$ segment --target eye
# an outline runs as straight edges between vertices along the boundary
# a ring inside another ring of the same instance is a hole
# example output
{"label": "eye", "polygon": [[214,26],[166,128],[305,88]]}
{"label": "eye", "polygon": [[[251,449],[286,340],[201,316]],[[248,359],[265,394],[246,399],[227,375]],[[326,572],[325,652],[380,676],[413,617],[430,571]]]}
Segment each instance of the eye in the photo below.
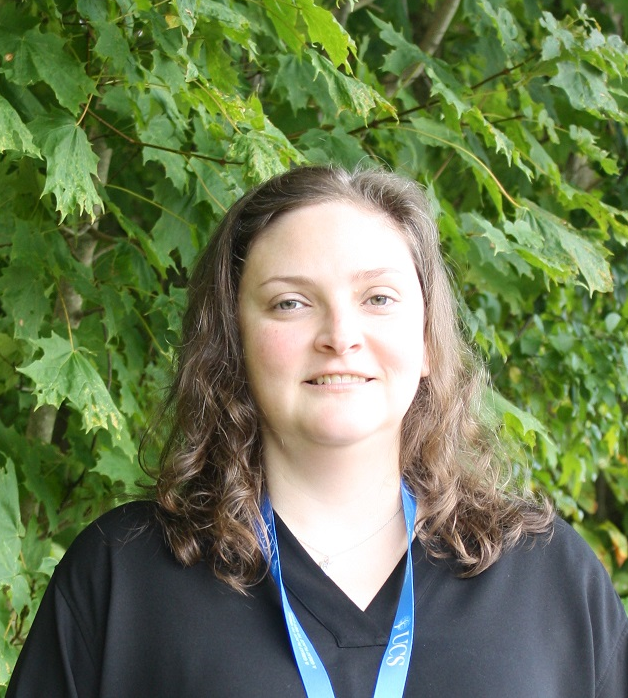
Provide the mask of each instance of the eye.
{"label": "eye", "polygon": [[367,302],[371,305],[379,307],[384,307],[390,305],[395,301],[391,297],[381,294],[377,294],[377,295],[370,297]]}
{"label": "eye", "polygon": [[289,311],[296,310],[304,306],[303,302],[293,299],[287,299],[279,302],[273,306],[276,309],[285,311]]}

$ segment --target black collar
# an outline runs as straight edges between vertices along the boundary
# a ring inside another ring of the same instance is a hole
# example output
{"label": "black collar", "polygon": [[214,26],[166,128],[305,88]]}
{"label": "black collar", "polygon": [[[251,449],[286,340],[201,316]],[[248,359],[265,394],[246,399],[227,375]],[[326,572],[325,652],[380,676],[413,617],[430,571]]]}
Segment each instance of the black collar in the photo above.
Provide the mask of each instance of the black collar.
{"label": "black collar", "polygon": [[[402,558],[367,608],[363,611],[323,572],[275,512],[277,537],[280,550],[283,579],[294,611],[300,619],[302,615],[298,610],[299,604],[334,636],[340,648],[378,646],[386,646],[396,611],[405,569],[406,555]],[[426,560],[419,542],[415,539],[412,549],[415,580],[415,595],[418,601],[419,589],[425,590],[435,570]]]}

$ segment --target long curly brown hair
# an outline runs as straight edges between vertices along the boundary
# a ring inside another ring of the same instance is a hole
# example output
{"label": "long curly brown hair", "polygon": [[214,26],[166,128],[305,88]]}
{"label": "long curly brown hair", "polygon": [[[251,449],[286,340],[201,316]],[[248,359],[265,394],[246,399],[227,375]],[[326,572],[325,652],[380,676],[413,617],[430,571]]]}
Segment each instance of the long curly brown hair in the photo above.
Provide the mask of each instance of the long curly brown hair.
{"label": "long curly brown hair", "polygon": [[388,172],[368,170],[351,173],[335,166],[297,168],[271,179],[246,194],[227,212],[197,264],[189,284],[188,305],[183,320],[177,371],[161,416],[170,419],[170,432],[162,451],[154,489],[160,519],[171,547],[179,561],[187,566],[206,558],[218,576],[240,591],[258,579],[264,563],[258,533],[261,523],[260,507],[265,488],[258,414],[247,383],[238,325],[238,289],[244,263],[252,243],[272,221],[285,212],[314,203],[342,201],[386,215],[405,236],[417,270],[425,301],[425,341],[431,373],[423,379],[402,424],[400,472],[421,503],[417,534],[431,556],[456,558],[463,577],[479,574],[526,534],[550,531],[553,514],[549,506],[503,486],[503,459],[495,457],[493,433],[478,415],[487,379],[461,335],[454,298],[440,250],[439,235],[426,197],[413,182]]}

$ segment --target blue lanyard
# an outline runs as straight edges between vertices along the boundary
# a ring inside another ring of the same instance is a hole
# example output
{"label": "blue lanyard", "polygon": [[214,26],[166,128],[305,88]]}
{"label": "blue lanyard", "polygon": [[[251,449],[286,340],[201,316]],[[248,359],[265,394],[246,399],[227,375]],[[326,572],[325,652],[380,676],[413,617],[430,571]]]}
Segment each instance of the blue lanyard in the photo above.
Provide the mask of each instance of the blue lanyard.
{"label": "blue lanyard", "polygon": [[[411,548],[416,516],[416,500],[402,481],[401,493],[408,540],[408,549],[404,579],[397,610],[389,640],[381,663],[373,698],[393,698],[402,696],[409,666],[414,634],[414,603],[413,570]],[[285,620],[298,669],[308,698],[335,698],[330,680],[323,664],[291,607],[283,584],[278,546],[273,511],[267,496],[262,504],[262,514],[265,522],[270,543],[270,571],[280,592]]]}

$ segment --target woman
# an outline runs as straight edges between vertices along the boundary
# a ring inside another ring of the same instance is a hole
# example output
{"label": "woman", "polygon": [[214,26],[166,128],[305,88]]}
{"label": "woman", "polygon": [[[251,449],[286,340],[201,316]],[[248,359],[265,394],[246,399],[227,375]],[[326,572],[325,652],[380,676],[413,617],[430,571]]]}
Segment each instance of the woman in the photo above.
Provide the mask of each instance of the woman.
{"label": "woman", "polygon": [[191,281],[177,373],[168,403],[174,425],[162,455],[154,503],[134,503],[112,511],[86,530],[72,546],[53,577],[11,683],[7,696],[132,696],[357,697],[614,698],[628,695],[628,620],[605,572],[584,542],[546,508],[502,488],[489,434],[478,416],[483,381],[459,335],[453,302],[428,205],[416,186],[391,174],[313,167],[288,171],[250,192],[231,208],[200,260]]}

